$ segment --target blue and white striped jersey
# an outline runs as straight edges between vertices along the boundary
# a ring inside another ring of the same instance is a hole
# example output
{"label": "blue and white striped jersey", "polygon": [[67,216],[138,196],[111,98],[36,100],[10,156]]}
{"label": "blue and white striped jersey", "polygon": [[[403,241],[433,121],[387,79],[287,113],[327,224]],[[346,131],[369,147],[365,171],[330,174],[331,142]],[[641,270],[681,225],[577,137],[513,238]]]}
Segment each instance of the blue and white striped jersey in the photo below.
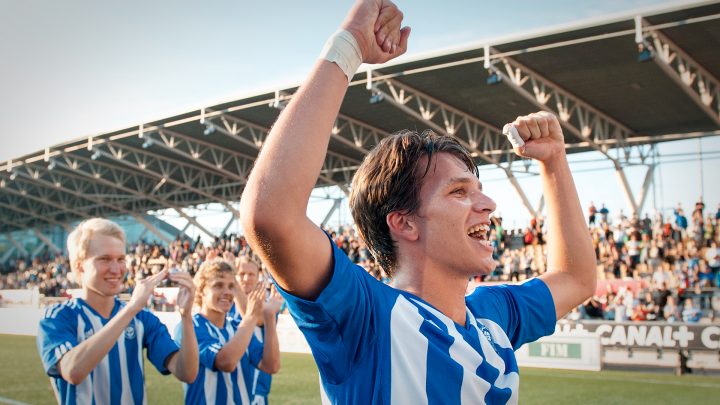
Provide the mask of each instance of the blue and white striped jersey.
{"label": "blue and white striped jersey", "polygon": [[[272,376],[257,368],[253,368],[252,373],[253,377],[251,391],[252,395],[256,398],[254,402],[258,403],[259,398],[256,397],[263,397],[263,400],[259,402],[264,404],[268,403],[267,398],[270,392],[272,380]],[[264,326],[256,326],[254,333],[255,338],[262,344],[264,344]],[[228,312],[228,316],[239,322],[242,320],[242,316],[237,310],[234,304]]]}
{"label": "blue and white striped jersey", "polygon": [[[252,392],[255,397],[264,397],[264,403],[268,403],[267,398],[270,392],[272,380],[272,376],[257,368],[253,368],[253,377]],[[256,326],[254,333],[255,338],[262,344],[264,344],[264,327]]]}
{"label": "blue and white striped jersey", "polygon": [[518,402],[519,375],[514,350],[523,344],[553,332],[556,320],[552,295],[543,281],[534,279],[520,285],[480,287],[466,297],[466,326],[459,325],[417,296],[380,283],[348,259],[333,243],[334,265],[332,279],[315,301],[302,300],[282,291],[292,315],[307,339],[320,372],[323,401],[338,404],[514,404]]}
{"label": "blue and white striped jersey", "polygon": [[[193,384],[183,384],[186,404],[200,405],[223,404],[250,405],[253,398],[251,389],[253,375],[252,371],[262,359],[263,345],[253,336],[250,341],[248,349],[241,359],[236,369],[231,372],[221,372],[215,368],[215,358],[218,352],[235,334],[239,326],[240,321],[231,317],[226,318],[224,327],[220,329],[199,313],[193,316],[194,327],[198,343],[200,364],[197,378]],[[179,330],[175,338],[183,339]]]}
{"label": "blue and white striped jersey", "polygon": [[82,299],[77,298],[47,308],[40,322],[37,338],[38,349],[45,370],[51,378],[53,388],[59,403],[71,405],[78,404],[144,404],[147,400],[145,392],[143,349],[147,349],[148,357],[152,364],[163,374],[170,373],[165,366],[167,357],[180,349],[171,338],[165,325],[153,314],[147,310],[140,311],[133,319],[110,351],[81,384],[73,385],[61,378],[57,366],[59,361],[64,354],[102,329],[117,312],[125,305],[116,298],[114,307],[109,318],[102,317]]}

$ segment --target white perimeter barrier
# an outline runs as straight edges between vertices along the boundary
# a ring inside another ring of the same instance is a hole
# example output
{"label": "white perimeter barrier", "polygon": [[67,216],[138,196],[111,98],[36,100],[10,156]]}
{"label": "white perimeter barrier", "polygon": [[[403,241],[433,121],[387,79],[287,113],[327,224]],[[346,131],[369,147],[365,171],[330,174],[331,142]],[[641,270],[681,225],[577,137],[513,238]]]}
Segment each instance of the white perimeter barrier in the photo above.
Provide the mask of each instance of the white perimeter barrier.
{"label": "white perimeter barrier", "polygon": [[[686,339],[681,342],[664,339],[669,347],[658,348],[654,345],[646,348],[636,345],[625,347],[612,339],[616,335],[620,336],[620,332],[606,332],[601,328],[597,331],[566,325],[559,323],[554,334],[523,346],[515,352],[520,366],[589,370],[600,370],[602,364],[627,365],[650,365],[660,367],[678,367],[680,363],[678,349],[684,349],[689,352],[687,364],[690,368],[713,369],[720,369],[720,362],[717,349],[720,345],[720,325],[673,325],[653,324],[648,328],[667,329],[671,331],[666,335]],[[0,334],[8,334],[36,336],[38,323],[44,313],[44,309],[21,307],[0,308]],[[281,314],[278,321],[278,332],[281,352],[310,353],[308,343],[289,314]],[[173,336],[180,320],[178,312],[155,312],[161,321],[166,325]],[[642,333],[643,324],[610,324],[617,330],[624,328],[635,328]],[[704,348],[690,342],[696,341],[705,343]],[[655,336],[648,332],[648,336]],[[613,341],[603,342],[609,339]]]}
{"label": "white perimeter barrier", "polygon": [[564,336],[556,333],[542,338],[537,341],[523,345],[515,353],[519,366],[564,369],[597,371],[601,370],[601,348],[599,338],[590,334],[583,336]]}
{"label": "white perimeter barrier", "polygon": [[[39,322],[44,313],[44,309],[28,308],[21,308],[0,308],[0,334],[22,335],[33,336],[37,334]],[[309,347],[305,338],[297,327],[290,315],[284,314],[280,314],[278,322],[278,333],[281,352],[306,353],[310,353]],[[168,328],[172,337],[180,321],[179,313],[175,312],[154,312],[158,317]]]}

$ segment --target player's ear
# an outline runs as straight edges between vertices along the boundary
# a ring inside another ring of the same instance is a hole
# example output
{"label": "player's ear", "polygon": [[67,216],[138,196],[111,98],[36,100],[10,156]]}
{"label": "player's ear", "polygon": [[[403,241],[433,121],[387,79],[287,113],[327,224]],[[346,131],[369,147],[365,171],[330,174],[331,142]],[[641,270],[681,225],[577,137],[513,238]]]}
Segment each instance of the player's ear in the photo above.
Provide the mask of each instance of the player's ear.
{"label": "player's ear", "polygon": [[414,215],[401,213],[397,211],[392,211],[385,217],[391,234],[395,238],[400,238],[412,241],[418,240],[419,235],[419,231]]}

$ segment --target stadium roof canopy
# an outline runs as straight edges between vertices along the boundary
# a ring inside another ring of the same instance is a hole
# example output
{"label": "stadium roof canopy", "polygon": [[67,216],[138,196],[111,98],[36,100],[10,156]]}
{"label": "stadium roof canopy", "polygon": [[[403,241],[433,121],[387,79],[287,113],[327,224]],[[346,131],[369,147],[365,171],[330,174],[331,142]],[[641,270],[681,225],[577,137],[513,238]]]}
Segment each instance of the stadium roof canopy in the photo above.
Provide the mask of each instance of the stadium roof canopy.
{"label": "stadium roof canopy", "polygon": [[[430,129],[457,137],[473,152],[479,165],[489,164],[501,166],[531,212],[535,210],[515,180],[511,152],[499,128],[519,115],[545,109],[560,116],[570,152],[597,150],[614,163],[634,212],[641,208],[648,182],[634,195],[624,179],[623,166],[645,162],[651,144],[664,141],[720,134],[720,3],[707,1],[598,20],[588,23],[492,41],[417,58],[356,74],[332,133],[329,152],[317,185],[338,185],[344,190],[367,151],[390,133],[401,128]],[[133,215],[140,220],[146,211],[173,207],[191,223],[196,224],[181,208],[211,202],[220,203],[237,216],[237,209],[227,202],[239,199],[253,162],[273,122],[297,88],[293,87],[223,103],[117,131],[69,142],[0,164],[0,232],[61,226],[89,216]]]}

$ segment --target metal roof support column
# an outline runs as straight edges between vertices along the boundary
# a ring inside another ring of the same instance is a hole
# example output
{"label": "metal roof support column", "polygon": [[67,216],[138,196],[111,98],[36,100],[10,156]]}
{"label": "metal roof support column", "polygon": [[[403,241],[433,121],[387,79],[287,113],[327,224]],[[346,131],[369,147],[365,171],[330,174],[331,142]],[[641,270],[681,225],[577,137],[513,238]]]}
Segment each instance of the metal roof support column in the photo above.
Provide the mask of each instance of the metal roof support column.
{"label": "metal roof support column", "polygon": [[615,172],[622,187],[627,203],[631,210],[631,215],[638,214],[638,207],[633,196],[629,183],[623,169],[617,162],[613,162],[615,165]]}
{"label": "metal roof support column", "polygon": [[[510,145],[501,130],[473,116],[419,91],[405,84],[392,79],[384,79],[374,82],[370,92],[381,95],[383,99],[405,113],[422,122],[436,132],[446,136],[451,136],[458,140],[465,148],[472,152],[474,157],[494,165],[503,170],[531,216],[537,215],[527,196],[511,170],[502,164],[488,151],[500,149],[500,144]],[[407,105],[414,100],[413,107]]]}
{"label": "metal roof support column", "polygon": [[141,215],[137,214],[132,214],[133,217],[139,222],[145,226],[148,230],[154,234],[165,243],[169,244],[173,241],[168,238],[160,231],[153,225],[148,221]]}
{"label": "metal roof support column", "polygon": [[524,205],[532,217],[535,217],[539,214],[534,209],[527,196],[511,170],[504,168],[500,165],[497,167],[503,168],[508,179],[518,195],[521,199]]}
{"label": "metal roof support column", "polygon": [[186,225],[183,227],[181,231],[182,233],[186,233],[187,229],[189,228],[191,224],[190,221],[187,221]]}
{"label": "metal roof support column", "polygon": [[643,184],[637,199],[637,213],[638,217],[642,214],[643,208],[647,198],[649,187],[654,184],[654,176],[653,176],[656,165],[650,164],[647,171]]}
{"label": "metal roof support column", "polygon": [[[46,245],[51,249],[58,254],[63,254],[62,249],[58,248],[50,239],[36,229],[33,229],[33,233]],[[35,249],[37,250],[33,252],[33,257],[39,250],[40,249]]]}
{"label": "metal roof support column", "polygon": [[538,203],[538,208],[537,206],[536,212],[539,214],[543,211],[545,202],[544,195],[545,194],[541,195],[540,199]]}
{"label": "metal roof support column", "polygon": [[[720,126],[720,81],[705,69],[673,42],[658,30],[650,30],[648,33],[652,41],[652,46],[655,53],[654,62],[672,79],[677,83],[680,87],[716,124]],[[646,45],[644,37],[639,44]],[[651,25],[646,21],[642,20],[644,25]]]}
{"label": "metal roof support column", "polygon": [[7,232],[5,235],[6,237],[17,250],[23,255],[28,255],[29,252],[16,240],[13,238],[10,232]]}
{"label": "metal roof support column", "polygon": [[185,214],[180,208],[175,208],[175,211],[180,215],[188,220],[188,222],[197,227],[198,229],[206,234],[211,237],[215,236],[206,228],[199,223],[195,218]]}
{"label": "metal roof support column", "polygon": [[235,220],[236,218],[233,216],[231,216],[229,220],[224,227],[221,233],[226,235],[230,227]]}
{"label": "metal roof support column", "polygon": [[335,198],[332,206],[327,213],[321,223],[321,226],[325,226],[330,219],[331,217],[334,213],[340,206],[341,200],[340,198]]}

